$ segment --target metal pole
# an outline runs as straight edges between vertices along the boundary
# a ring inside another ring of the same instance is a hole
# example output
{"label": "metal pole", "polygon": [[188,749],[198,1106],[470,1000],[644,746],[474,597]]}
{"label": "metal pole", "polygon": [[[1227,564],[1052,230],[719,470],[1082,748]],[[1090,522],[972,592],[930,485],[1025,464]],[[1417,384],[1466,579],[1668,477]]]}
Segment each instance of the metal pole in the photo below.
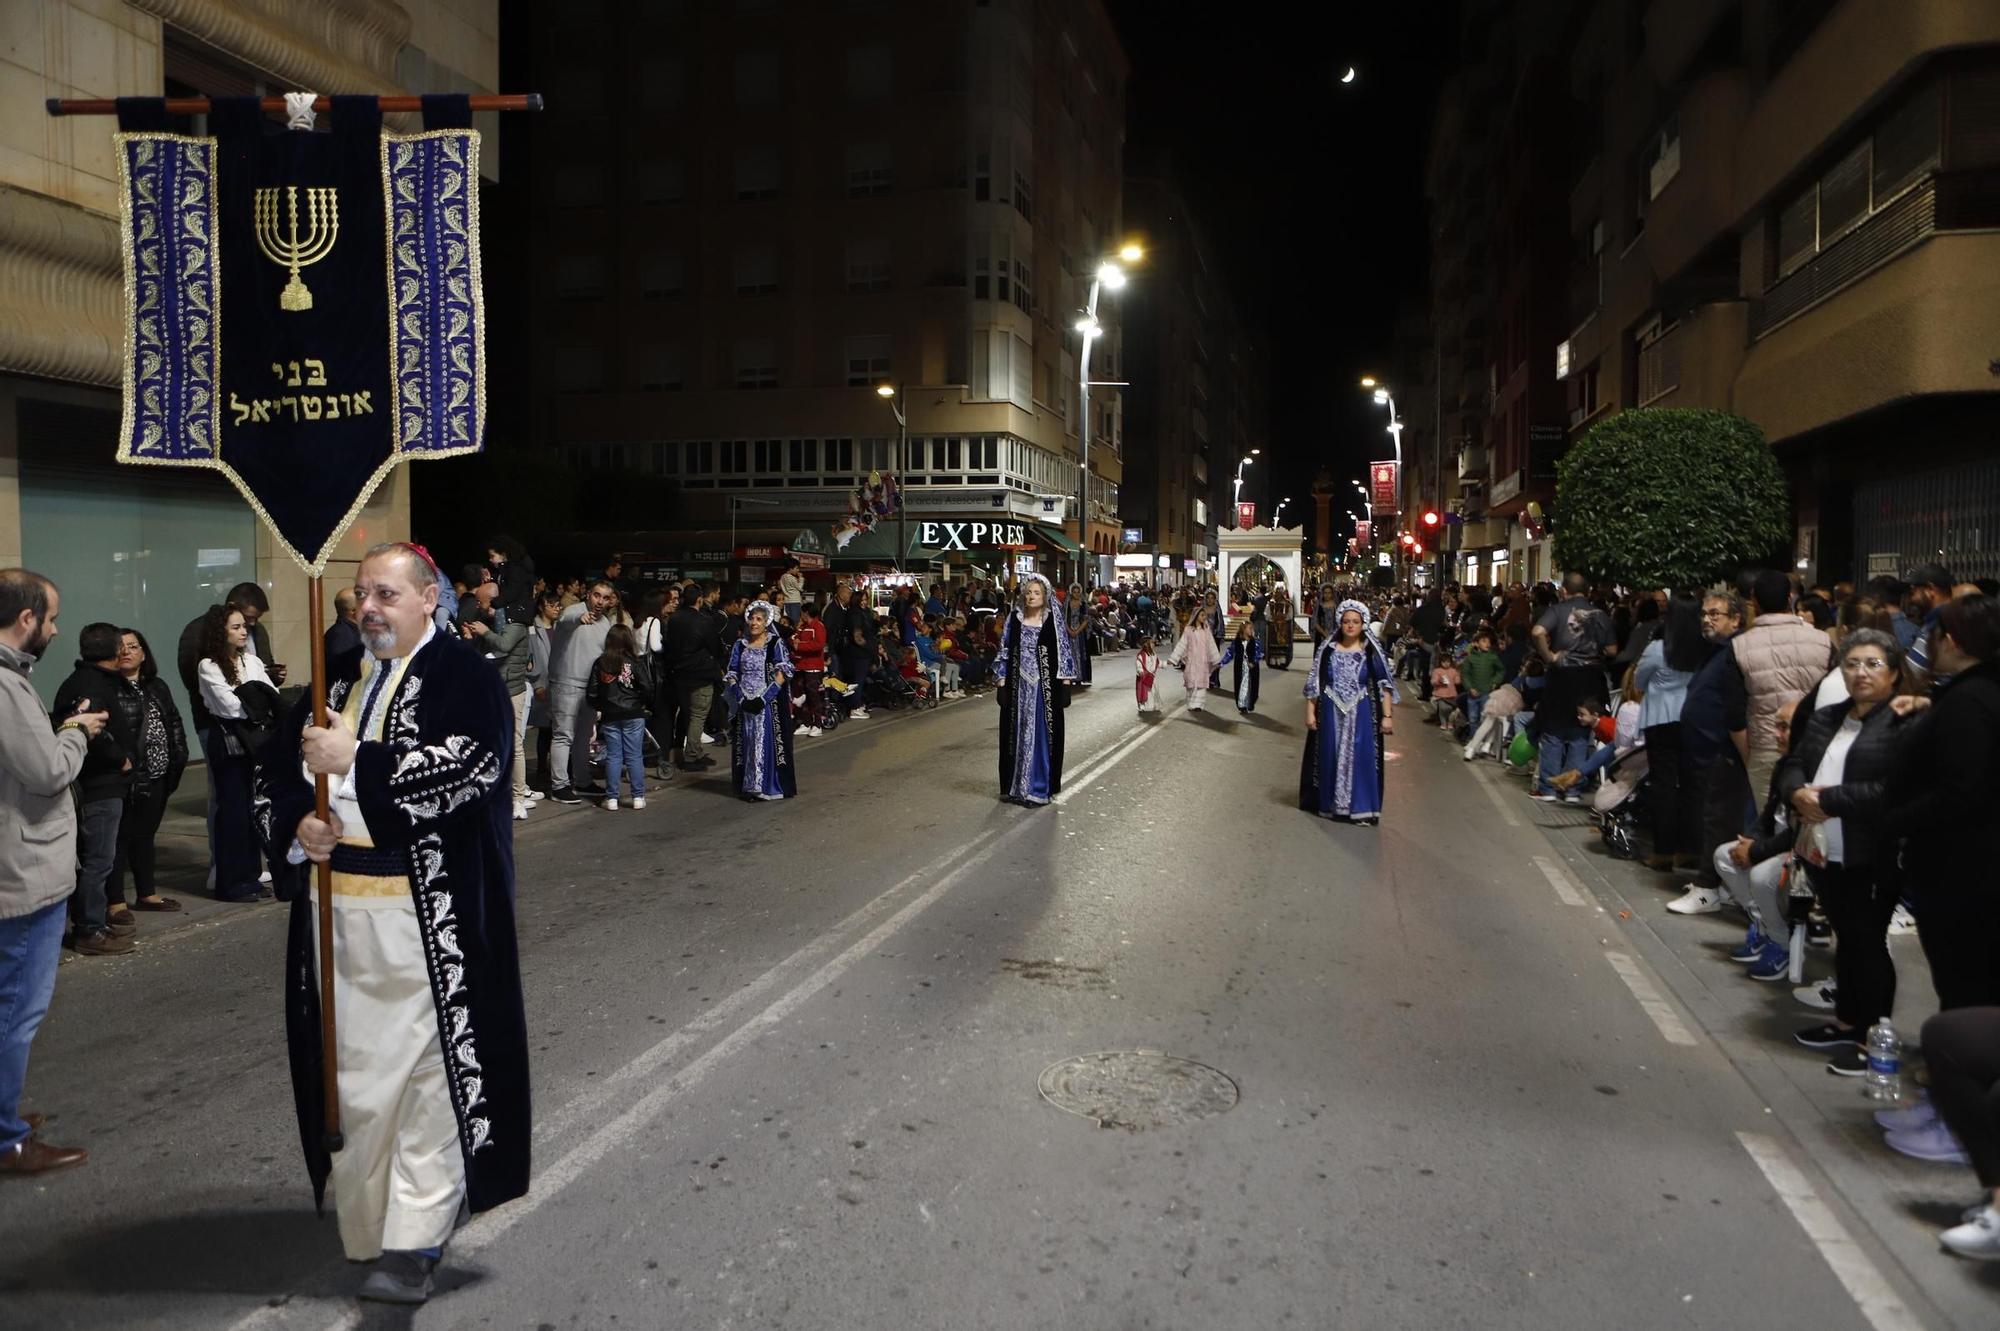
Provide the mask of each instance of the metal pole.
{"label": "metal pole", "polygon": [[[317,963],[319,981],[323,1131],[322,1144],[329,1153],[338,1153],[344,1146],[338,1085],[338,1052],[334,974],[335,966],[331,904],[331,865],[329,860],[314,865],[316,887]],[[325,616],[322,578],[314,576],[309,579],[309,631],[313,725],[324,729],[328,724]],[[330,819],[330,797],[328,777],[315,774],[315,817],[323,824]]]}
{"label": "metal pole", "polygon": [[908,475],[908,439],[906,405],[902,388],[898,387],[895,412],[899,427],[899,445],[897,465],[898,503],[898,544],[895,565],[899,574],[904,572],[904,562],[908,547],[907,535]]}
{"label": "metal pole", "polygon": [[1090,357],[1097,330],[1096,319],[1102,278],[1094,276],[1089,291],[1086,313],[1087,319],[1079,360],[1079,387],[1080,391],[1078,513],[1079,517],[1077,569],[1076,581],[1080,586],[1086,584],[1085,563],[1089,546],[1088,471],[1091,412],[1090,403]]}

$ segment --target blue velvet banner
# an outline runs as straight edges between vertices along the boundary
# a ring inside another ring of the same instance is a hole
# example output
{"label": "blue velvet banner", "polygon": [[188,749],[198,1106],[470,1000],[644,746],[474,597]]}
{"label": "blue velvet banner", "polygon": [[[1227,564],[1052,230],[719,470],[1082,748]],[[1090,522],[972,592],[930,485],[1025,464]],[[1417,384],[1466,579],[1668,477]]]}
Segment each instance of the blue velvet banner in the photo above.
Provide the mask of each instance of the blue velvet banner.
{"label": "blue velvet banner", "polygon": [[[311,573],[319,573],[376,488],[400,461],[477,452],[484,432],[483,322],[479,264],[478,133],[468,129],[435,129],[408,136],[382,134],[374,98],[334,98],[332,133],[282,129],[259,113],[250,99],[215,99],[213,138],[131,131],[117,135],[126,290],[125,414],[118,455],[120,462],[219,469],[243,492],[289,554]],[[140,121],[138,106],[125,114],[128,130]]]}

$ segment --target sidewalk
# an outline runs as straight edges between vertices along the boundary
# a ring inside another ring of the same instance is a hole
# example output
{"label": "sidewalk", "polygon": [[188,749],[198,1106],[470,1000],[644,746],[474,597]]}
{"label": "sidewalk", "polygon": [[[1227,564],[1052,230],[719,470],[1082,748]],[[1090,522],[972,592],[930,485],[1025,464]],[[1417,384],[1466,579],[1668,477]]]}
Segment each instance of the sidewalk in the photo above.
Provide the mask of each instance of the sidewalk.
{"label": "sidewalk", "polygon": [[[1432,730],[1404,742],[1448,749],[1451,765],[1488,790],[1471,798],[1496,801],[1523,825],[1537,829],[1555,852],[1544,876],[1569,871],[1603,912],[1606,942],[1622,932],[1741,1075],[1908,1275],[1962,1326],[1991,1325],[2000,1317],[2000,1264],[1963,1261],[1941,1251],[1936,1238],[1981,1191],[1968,1166],[1919,1162],[1888,1149],[1870,1115],[1885,1104],[1865,1098],[1860,1079],[1829,1074],[1826,1053],[1805,1049],[1792,1041],[1793,1032],[1831,1019],[1796,1002],[1789,981],[1757,983],[1726,954],[1742,940],[1746,924],[1734,911],[1688,918],[1665,910],[1686,884],[1687,873],[1663,874],[1609,855],[1585,808],[1532,801],[1526,778],[1485,759],[1463,766],[1453,743]],[[1913,932],[1888,939],[1898,978],[1892,1022],[1905,1041],[1905,1095],[1913,1091],[1916,1034],[1938,1007],[1919,940]],[[1832,950],[1807,948],[1803,983],[1816,985],[1832,978]]]}

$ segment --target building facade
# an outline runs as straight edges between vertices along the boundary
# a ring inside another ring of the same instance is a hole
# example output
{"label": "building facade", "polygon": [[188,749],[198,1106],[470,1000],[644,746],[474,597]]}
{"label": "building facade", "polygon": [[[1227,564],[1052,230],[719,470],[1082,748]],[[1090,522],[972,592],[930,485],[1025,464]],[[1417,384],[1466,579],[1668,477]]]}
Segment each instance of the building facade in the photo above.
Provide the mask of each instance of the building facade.
{"label": "building facade", "polygon": [[[801,531],[828,536],[870,477],[893,478],[905,494],[912,546],[926,521],[971,521],[1028,538],[942,552],[989,570],[1077,564],[1080,312],[1099,258],[1120,246],[1125,57],[1100,4],[1036,0],[896,0],[838,5],[762,0],[630,6],[583,2],[534,7],[529,49],[551,109],[535,129],[532,243],[549,261],[527,275],[537,384],[532,388],[531,428],[585,472],[585,490],[651,484],[655,510],[615,524],[631,554],[668,565],[731,562],[745,549],[782,552]],[[1124,435],[1118,391],[1093,390],[1085,545],[1107,565],[1116,548]],[[1091,378],[1122,379],[1119,296],[1105,292]],[[835,566],[895,563],[895,520],[834,547]],[[928,568],[939,546],[902,551]]]}
{"label": "building facade", "polygon": [[[253,8],[219,0],[16,0],[0,12],[0,358],[0,566],[27,565],[58,581],[70,625],[102,619],[141,629],[160,652],[171,653],[183,625],[239,581],[256,580],[270,591],[272,649],[301,676],[308,653],[305,578],[274,545],[234,488],[211,473],[118,466],[114,461],[120,417],[123,300],[113,118],[50,118],[46,98],[276,93],[296,89],[365,93],[493,90],[498,68],[497,0],[267,0]],[[408,483],[399,471],[355,524],[342,551],[351,557],[375,541],[409,535]]]}
{"label": "building facade", "polygon": [[[1120,568],[1127,573],[1181,581],[1198,576],[1217,556],[1216,532],[1235,525],[1235,478],[1238,461],[1267,442],[1263,403],[1264,353],[1248,333],[1168,155],[1155,154],[1129,165],[1125,185],[1127,225],[1148,247],[1146,266],[1127,301],[1126,369],[1135,386],[1125,402],[1126,476],[1122,497],[1124,525],[1139,537],[1120,551]],[[1246,468],[1242,499],[1260,504],[1260,521],[1271,521],[1265,473]],[[1300,520],[1305,509],[1294,503],[1286,521]]]}
{"label": "building facade", "polygon": [[[1552,80],[1545,61],[1516,59],[1517,85],[1539,77],[1567,91],[1552,111],[1571,126],[1564,172],[1565,315],[1559,334],[1530,312],[1522,356],[1487,351],[1491,387],[1528,367],[1526,471],[1504,451],[1520,441],[1518,410],[1501,395],[1460,419],[1482,431],[1490,467],[1485,512],[1498,515],[1537,488],[1536,436],[1573,440],[1609,411],[1694,405],[1735,411],[1762,426],[1788,473],[1795,503],[1796,567],[1813,579],[1863,578],[1939,559],[1963,577],[2000,575],[2000,108],[2000,8],[1974,0],[1689,0],[1685,3],[1471,5],[1467,28],[1552,34],[1563,65]],[[1442,301],[1433,306],[1445,339],[1484,325]],[[1529,240],[1532,256],[1519,270],[1532,294],[1545,290],[1546,249]],[[1464,165],[1439,170],[1434,197],[1476,173]],[[1493,239],[1518,247],[1515,218],[1494,213]],[[1507,533],[1517,550],[1529,539],[1517,520]],[[1439,256],[1449,250],[1450,223],[1439,226]],[[1494,326],[1513,338],[1504,304]]]}

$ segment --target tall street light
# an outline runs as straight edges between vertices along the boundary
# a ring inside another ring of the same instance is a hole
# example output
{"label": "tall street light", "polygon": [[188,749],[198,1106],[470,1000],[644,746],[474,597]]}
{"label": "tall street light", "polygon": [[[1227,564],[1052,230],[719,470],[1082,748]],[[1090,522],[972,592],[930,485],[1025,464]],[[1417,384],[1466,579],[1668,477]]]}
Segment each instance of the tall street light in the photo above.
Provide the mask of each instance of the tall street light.
{"label": "tall street light", "polygon": [[1244,480],[1243,471],[1253,463],[1255,457],[1262,450],[1253,448],[1248,456],[1243,457],[1239,462],[1234,479],[1234,486],[1232,500],[1232,510],[1240,501],[1240,491]]}
{"label": "tall street light", "polygon": [[1093,386],[1118,386],[1114,381],[1095,385],[1091,377],[1090,362],[1093,345],[1103,330],[1097,316],[1100,293],[1103,289],[1118,290],[1125,285],[1127,277],[1120,263],[1138,263],[1145,255],[1138,244],[1128,243],[1121,247],[1115,260],[1107,258],[1099,263],[1093,275],[1086,306],[1075,327],[1083,338],[1079,359],[1080,418],[1079,423],[1078,538],[1077,583],[1086,583],[1085,560],[1089,551],[1089,510],[1088,491],[1091,414],[1090,390]]}
{"label": "tall street light", "polygon": [[885,383],[877,386],[876,393],[889,404],[899,427],[897,460],[898,510],[898,531],[895,567],[899,574],[904,573],[904,561],[907,551],[907,507],[908,499],[907,482],[908,442],[907,417],[901,390],[898,386]]}
{"label": "tall street light", "polygon": [[1273,516],[1272,525],[1274,529],[1281,528],[1283,511],[1293,500],[1289,497],[1284,497],[1278,504]]}

